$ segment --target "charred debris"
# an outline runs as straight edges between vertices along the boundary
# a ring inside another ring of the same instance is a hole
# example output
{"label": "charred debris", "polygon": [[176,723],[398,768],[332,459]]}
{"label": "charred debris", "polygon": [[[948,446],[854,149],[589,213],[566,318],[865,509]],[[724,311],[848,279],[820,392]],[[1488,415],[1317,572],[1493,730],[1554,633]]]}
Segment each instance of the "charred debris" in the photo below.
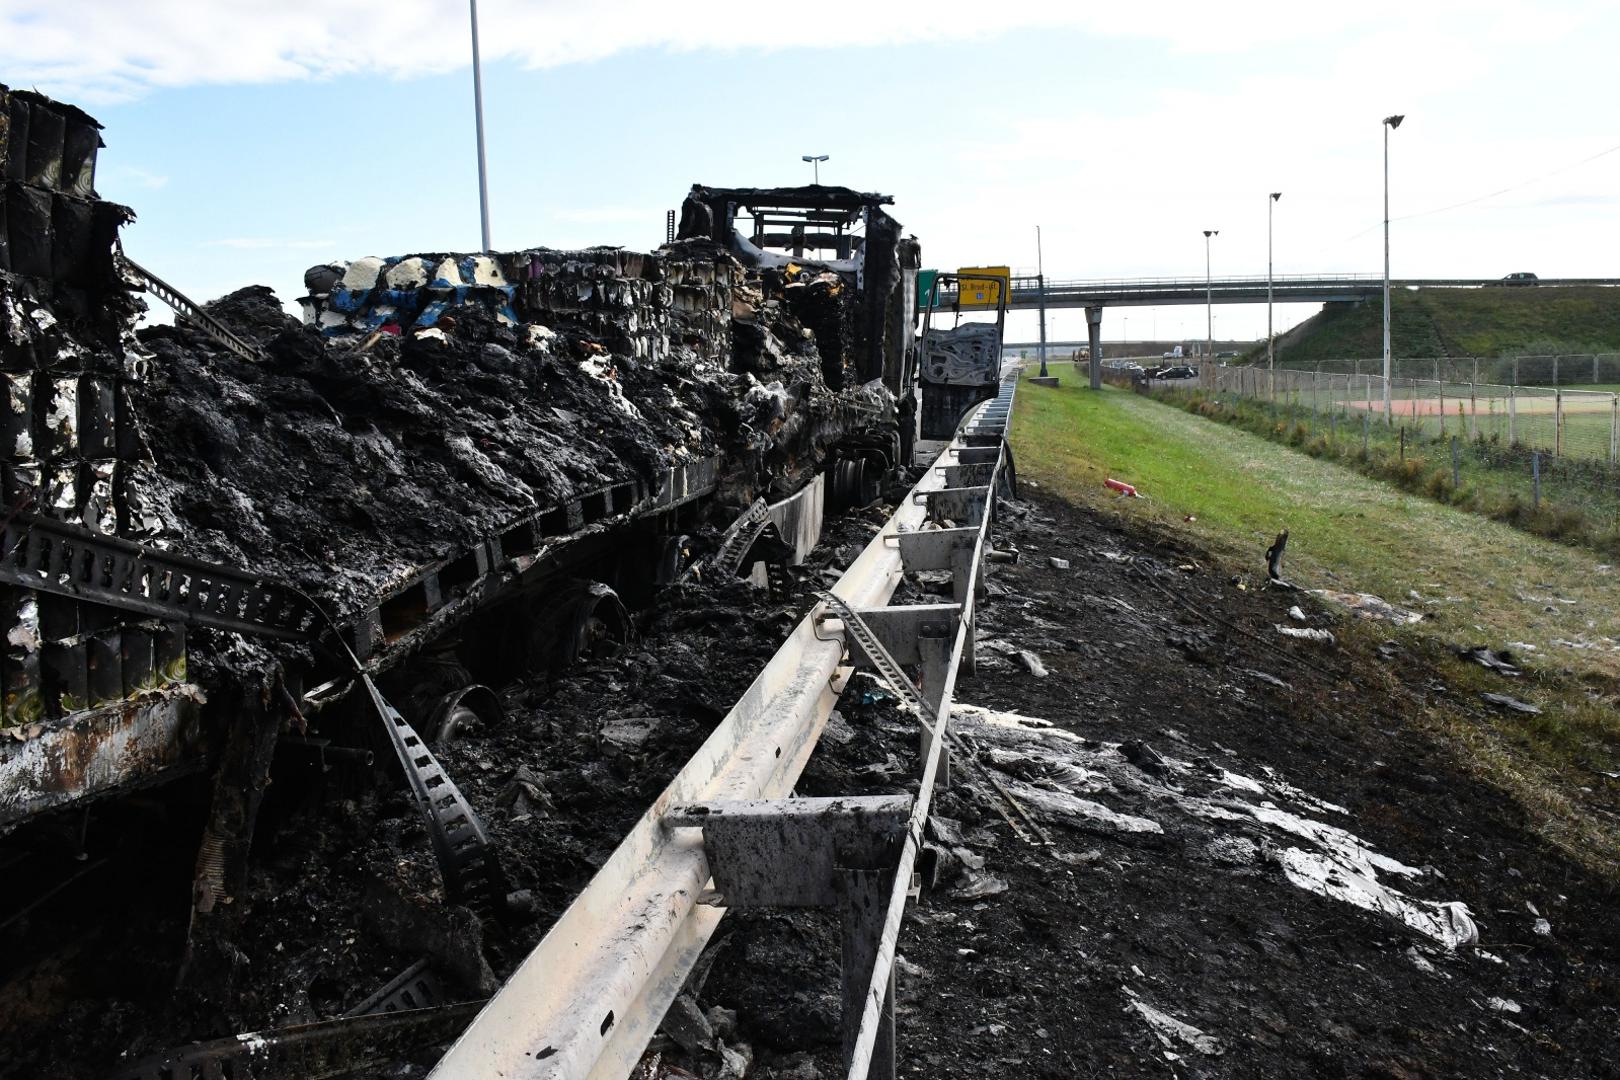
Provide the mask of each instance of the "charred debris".
{"label": "charred debris", "polygon": [[[245,287],[199,309],[121,254],[117,229],[134,216],[93,191],[100,125],[76,108],[0,86],[0,386],[7,396],[0,450],[6,508],[0,586],[6,632],[0,663],[0,849],[94,826],[94,807],[189,776],[201,815],[173,826],[196,847],[185,979],[199,989],[231,986],[256,816],[279,751],[346,762],[383,785],[414,784],[434,843],[487,850],[431,809],[454,784],[426,746],[463,724],[494,719],[501,706],[489,687],[634,636],[634,611],[724,540],[742,576],[773,583],[806,546],[772,525],[762,507],[811,492],[815,517],[864,503],[910,459],[918,409],[913,343],[919,246],[883,208],[892,200],[843,188],[691,189],[676,237],[652,253],[605,248],[369,257],[311,268],[300,321],[264,286]],[[138,327],[147,290],[179,310],[174,324]],[[474,909],[500,916],[499,871],[482,878]],[[456,897],[455,858],[440,845],[444,893]]]}

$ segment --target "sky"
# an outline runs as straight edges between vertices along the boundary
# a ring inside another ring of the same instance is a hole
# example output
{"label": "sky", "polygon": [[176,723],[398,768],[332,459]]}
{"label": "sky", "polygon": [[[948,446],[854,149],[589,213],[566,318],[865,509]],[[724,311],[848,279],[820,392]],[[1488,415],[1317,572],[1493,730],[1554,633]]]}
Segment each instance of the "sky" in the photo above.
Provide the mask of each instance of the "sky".
{"label": "sky", "polygon": [[[1036,226],[1050,279],[1205,275],[1205,228],[1213,275],[1266,274],[1268,193],[1277,190],[1272,245],[1275,274],[1382,270],[1382,117],[1406,115],[1389,140],[1393,276],[1620,276],[1620,124],[1612,71],[1620,4],[1365,0],[1341,5],[1150,0],[1121,5],[823,0],[814,6],[692,0],[482,0],[480,15],[493,245],[498,249],[609,244],[650,250],[690,185],[759,186],[809,182],[802,154],[828,154],[821,180],[894,195],[893,213],[922,243],[924,266],[1037,265]],[[97,189],[139,213],[123,240],[131,256],[200,301],[257,282],[294,301],[308,265],[339,259],[480,246],[467,5],[457,0],[211,0],[0,0],[0,81],[80,104],[106,125]],[[1202,307],[1109,310],[1104,338],[1160,339],[1203,337]],[[1215,308],[1216,338],[1261,338],[1267,322],[1264,305]],[[1051,340],[1084,338],[1083,311],[1050,312]],[[1278,305],[1278,331],[1314,313],[1315,305]],[[1033,339],[1034,315],[1014,314],[1008,336]]]}

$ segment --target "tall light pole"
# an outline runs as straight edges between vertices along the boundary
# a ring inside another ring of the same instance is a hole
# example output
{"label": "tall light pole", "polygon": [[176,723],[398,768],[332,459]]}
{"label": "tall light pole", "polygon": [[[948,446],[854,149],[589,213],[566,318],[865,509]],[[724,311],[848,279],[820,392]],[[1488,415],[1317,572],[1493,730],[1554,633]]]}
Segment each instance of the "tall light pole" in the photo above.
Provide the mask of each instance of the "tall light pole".
{"label": "tall light pole", "polygon": [[814,184],[819,187],[819,163],[829,160],[829,155],[825,154],[819,155],[803,155],[802,160],[807,163],[811,163],[813,167]]}
{"label": "tall light pole", "polygon": [[478,37],[478,26],[476,0],[469,0],[471,27],[472,61],[475,97],[475,111],[481,226],[482,251],[488,252],[492,249],[488,200],[484,126],[481,83],[481,68]]}
{"label": "tall light pole", "polygon": [[1268,264],[1267,287],[1267,323],[1268,327],[1267,350],[1269,377],[1273,395],[1275,384],[1275,369],[1273,323],[1273,275],[1272,230],[1273,208],[1281,196],[1281,192],[1271,192],[1268,201]]}
{"label": "tall light pole", "polygon": [[1207,329],[1205,363],[1205,371],[1211,370],[1206,366],[1213,360],[1213,327],[1212,304],[1212,282],[1210,270],[1210,242],[1212,237],[1219,234],[1219,230],[1203,230],[1203,234],[1206,240],[1206,303]]}
{"label": "tall light pole", "polygon": [[1387,422],[1392,423],[1392,404],[1391,395],[1392,373],[1391,348],[1391,321],[1389,239],[1389,131],[1399,127],[1405,115],[1392,115],[1383,119],[1384,169],[1384,269],[1383,292],[1383,374],[1384,378],[1383,395]]}
{"label": "tall light pole", "polygon": [[1039,306],[1039,329],[1040,333],[1039,352],[1041,366],[1040,377],[1048,378],[1046,342],[1046,317],[1043,260],[1041,238],[1041,227],[1036,225],[1037,239],[1038,284]]}

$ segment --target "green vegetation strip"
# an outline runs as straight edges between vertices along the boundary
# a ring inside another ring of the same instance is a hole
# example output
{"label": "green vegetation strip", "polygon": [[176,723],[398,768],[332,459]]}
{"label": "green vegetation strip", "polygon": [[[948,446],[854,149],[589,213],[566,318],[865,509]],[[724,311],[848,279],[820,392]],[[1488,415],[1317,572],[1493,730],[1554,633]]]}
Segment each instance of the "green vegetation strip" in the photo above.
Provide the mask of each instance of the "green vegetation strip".
{"label": "green vegetation strip", "polygon": [[[1090,391],[1062,364],[1058,389],[1027,387],[1019,394],[1012,442],[1020,475],[1069,499],[1195,539],[1255,582],[1264,581],[1264,551],[1279,530],[1291,530],[1285,572],[1301,586],[1370,592],[1430,616],[1414,628],[1398,629],[1379,622],[1351,625],[1346,636],[1351,647],[1367,648],[1389,637],[1436,662],[1459,704],[1419,710],[1485,774],[1520,799],[1548,837],[1591,864],[1620,854],[1612,810],[1620,786],[1604,774],[1620,769],[1620,715],[1615,708],[1620,681],[1620,606],[1613,602],[1620,575],[1593,552],[1528,535],[1514,527],[1408,492],[1345,467],[1123,390]],[[1533,670],[1523,680],[1508,680],[1450,658],[1453,644],[1512,648]],[[1541,716],[1500,715],[1477,707],[1483,689],[1512,694],[1543,707]],[[1108,476],[1135,485],[1146,498],[1120,497],[1102,485]]]}
{"label": "green vegetation strip", "polygon": [[[1507,444],[1501,433],[1480,425],[1477,437],[1467,437],[1468,424],[1453,422],[1449,433],[1442,434],[1432,419],[1416,425],[1397,416],[1393,425],[1385,423],[1381,414],[1345,409],[1343,415],[1319,413],[1284,400],[1274,403],[1196,390],[1169,389],[1155,392],[1159,400],[1298,449],[1312,457],[1334,460],[1408,491],[1505,523],[1542,537],[1582,545],[1611,559],[1620,559],[1620,469],[1605,461],[1556,456],[1546,450],[1534,455],[1532,450]],[[1608,442],[1608,418],[1604,416],[1602,438]]]}

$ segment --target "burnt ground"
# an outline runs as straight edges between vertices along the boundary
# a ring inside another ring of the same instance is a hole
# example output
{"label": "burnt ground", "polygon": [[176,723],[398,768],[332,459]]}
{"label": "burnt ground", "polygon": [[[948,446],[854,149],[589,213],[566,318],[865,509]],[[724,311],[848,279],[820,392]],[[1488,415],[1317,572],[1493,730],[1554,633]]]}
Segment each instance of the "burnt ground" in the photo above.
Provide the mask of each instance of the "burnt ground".
{"label": "burnt ground", "polygon": [[[1620,1009],[1620,928],[1613,889],[1535,839],[1515,804],[1471,776],[1415,722],[1421,702],[1399,687],[1440,688],[1413,657],[1386,663],[1347,646],[1274,645],[1298,594],[1245,587],[1201,552],[1039,496],[1006,512],[997,543],[1022,549],[1018,565],[994,567],[981,623],[978,674],[959,683],[958,700],[1045,719],[1085,740],[1074,746],[1088,777],[1008,751],[1019,742],[976,740],[988,759],[1036,791],[1077,792],[1119,814],[1162,823],[1163,832],[1125,831],[1102,815],[1039,812],[1056,800],[1023,797],[1052,844],[1026,845],[1003,820],[998,798],[967,771],[935,809],[958,828],[972,873],[957,860],[909,914],[901,945],[898,1025],[902,1076],[1603,1077],[1620,1075],[1612,1040]],[[718,959],[698,1000],[736,1008],[765,1076],[837,1075],[837,926],[822,916],[738,914],[721,925]],[[1421,873],[1379,875],[1414,898],[1465,903],[1478,925],[1479,943],[1451,949],[1395,919],[1295,887],[1280,868],[1288,847],[1316,850],[1293,833],[1253,829],[1256,805],[1331,825]],[[858,676],[842,707],[842,741],[825,740],[800,786],[802,795],[894,790],[872,779],[871,763],[912,758],[913,727],[887,709],[859,704],[878,687]],[[1214,1039],[1154,1033],[1136,1001]],[[1037,678],[1015,657],[998,659],[993,640],[1035,651],[1051,673]],[[1259,780],[1265,795],[1217,781],[1224,771]],[[1210,804],[1247,822],[1207,819]]]}
{"label": "burnt ground", "polygon": [[[1202,552],[1027,491],[1003,510],[996,543],[1022,551],[1020,563],[991,567],[976,673],[959,683],[959,701],[1049,721],[1054,728],[966,714],[958,725],[982,765],[996,770],[1050,843],[1025,843],[1004,820],[1012,811],[967,767],[934,806],[940,881],[908,913],[899,966],[899,1039],[902,1076],[1616,1077],[1611,1038],[1620,1015],[1620,938],[1612,889],[1537,840],[1512,802],[1470,776],[1416,721],[1424,702],[1401,687],[1432,687],[1436,674],[1411,655],[1382,662],[1345,633],[1337,647],[1281,641],[1273,628],[1299,602],[1320,627],[1334,623],[1295,594],[1246,587]],[[449,999],[482,996],[513,968],[740,693],[809,602],[805,591],[848,563],[887,513],[875,507],[835,523],[791,602],[777,603],[739,583],[672,589],[644,614],[637,644],[558,678],[506,687],[507,723],[457,740],[443,757],[501,847],[514,899],[505,919],[485,922],[442,902],[426,835],[402,791],[342,765],[312,786],[309,761],[280,761],[260,832],[235,997],[206,1002],[171,993],[185,897],[130,886],[159,879],[153,858],[82,899],[120,915],[69,940],[0,989],[0,1075],[103,1076],[114,1063],[188,1041],[340,1014],[416,959],[428,957]],[[714,1037],[696,1052],[690,1026],[655,1045],[646,1076],[739,1075],[800,1078],[838,1075],[838,926],[829,912],[734,912],[724,920],[691,992]],[[916,728],[879,683],[857,675],[799,787],[802,795],[903,791],[914,770]],[[1289,878],[1323,867],[1326,892],[1385,887],[1383,913],[1305,890]],[[1466,905],[1480,940],[1453,948],[1436,939],[1461,926],[1449,903]],[[151,803],[126,832],[149,839],[172,807]],[[423,1076],[434,1051],[377,1074]],[[1032,651],[1050,673],[1034,676],[1016,650]],[[182,882],[191,849],[168,852]]]}

